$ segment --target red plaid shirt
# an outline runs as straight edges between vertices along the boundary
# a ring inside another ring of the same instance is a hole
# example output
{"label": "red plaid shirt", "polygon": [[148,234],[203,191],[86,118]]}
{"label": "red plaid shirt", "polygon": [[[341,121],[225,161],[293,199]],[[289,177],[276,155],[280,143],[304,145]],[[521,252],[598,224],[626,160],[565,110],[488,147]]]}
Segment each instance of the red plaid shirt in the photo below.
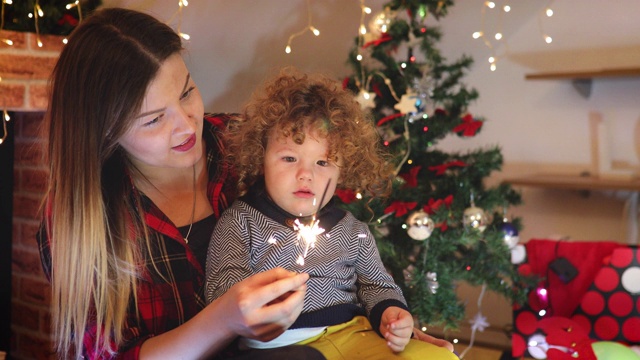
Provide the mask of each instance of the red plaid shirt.
{"label": "red plaid shirt", "polygon": [[[150,230],[158,232],[160,241],[153,249],[153,262],[147,258],[146,265],[147,271],[137,285],[137,308],[132,299],[128,313],[127,327],[125,331],[125,344],[119,349],[115,359],[137,359],[143,342],[150,337],[166,332],[184,323],[204,308],[206,304],[204,294],[204,270],[191,249],[185,243],[177,227],[147,198],[143,196],[142,203],[146,223]],[[219,132],[227,125],[228,115],[205,116],[203,137],[207,147],[207,160],[209,176],[208,196],[217,219],[233,200],[234,182],[230,180],[232,173],[222,160],[224,147],[219,138]],[[109,354],[102,353],[95,357],[95,337],[98,324],[93,323],[89,325],[83,341],[85,353],[84,359],[109,358]],[[50,278],[51,272],[51,258],[49,241],[46,236],[38,236],[41,258],[45,274]],[[163,277],[154,269],[154,262]],[[168,284],[162,277],[173,280]]]}

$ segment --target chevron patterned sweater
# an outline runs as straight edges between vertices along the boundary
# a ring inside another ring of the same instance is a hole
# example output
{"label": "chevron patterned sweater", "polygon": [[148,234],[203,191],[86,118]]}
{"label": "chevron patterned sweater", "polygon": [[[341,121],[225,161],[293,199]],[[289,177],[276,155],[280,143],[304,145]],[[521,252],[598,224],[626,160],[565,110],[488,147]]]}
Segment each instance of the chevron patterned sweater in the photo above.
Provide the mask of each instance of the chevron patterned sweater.
{"label": "chevron patterned sweater", "polygon": [[305,272],[310,275],[302,313],[291,328],[314,327],[336,325],[350,320],[357,315],[366,315],[375,331],[379,331],[380,320],[385,308],[395,306],[408,310],[402,293],[382,264],[375,241],[366,224],[358,220],[350,213],[339,208],[331,201],[317,215],[319,225],[326,231],[318,236],[315,247],[310,249],[302,266],[295,262],[304,249],[298,240],[298,234],[293,228],[294,217],[280,208],[266,196],[263,190],[251,192],[238,200],[223,213],[214,230],[207,255],[206,278],[206,298],[210,302],[221,296],[234,284],[252,275],[279,266],[295,272]]}

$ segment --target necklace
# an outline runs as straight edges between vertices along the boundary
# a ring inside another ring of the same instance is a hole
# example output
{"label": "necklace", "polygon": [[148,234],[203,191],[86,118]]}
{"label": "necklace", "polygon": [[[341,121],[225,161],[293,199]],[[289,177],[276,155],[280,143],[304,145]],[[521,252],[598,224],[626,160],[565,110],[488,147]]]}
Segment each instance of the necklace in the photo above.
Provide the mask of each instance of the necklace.
{"label": "necklace", "polygon": [[183,238],[186,244],[189,242],[188,238],[192,229],[193,224],[194,220],[196,205],[196,176],[195,163],[193,166],[193,203],[191,216],[190,223],[186,236]]}

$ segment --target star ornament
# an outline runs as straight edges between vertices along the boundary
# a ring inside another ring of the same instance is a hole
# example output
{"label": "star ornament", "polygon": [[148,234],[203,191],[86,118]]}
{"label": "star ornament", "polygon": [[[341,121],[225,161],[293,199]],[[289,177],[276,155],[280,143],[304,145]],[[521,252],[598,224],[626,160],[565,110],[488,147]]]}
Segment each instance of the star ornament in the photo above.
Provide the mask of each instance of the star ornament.
{"label": "star ornament", "polygon": [[416,94],[411,91],[409,91],[403,95],[398,103],[394,105],[395,109],[405,114],[409,113],[413,113],[417,111],[416,103],[418,98]]}
{"label": "star ornament", "polygon": [[356,97],[356,101],[359,103],[362,110],[366,110],[368,108],[374,108],[375,104],[374,100],[376,96],[376,94],[371,92],[368,92],[364,90],[360,90],[360,91]]}

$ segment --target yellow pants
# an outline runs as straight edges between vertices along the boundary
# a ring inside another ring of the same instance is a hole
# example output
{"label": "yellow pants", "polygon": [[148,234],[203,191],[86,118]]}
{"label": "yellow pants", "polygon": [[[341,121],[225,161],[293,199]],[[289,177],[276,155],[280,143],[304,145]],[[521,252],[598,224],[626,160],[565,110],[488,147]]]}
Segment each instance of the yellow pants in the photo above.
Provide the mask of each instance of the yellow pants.
{"label": "yellow pants", "polygon": [[313,347],[320,351],[329,360],[352,360],[356,359],[371,360],[401,359],[412,360],[458,360],[457,356],[445,348],[421,341],[412,339],[402,352],[394,353],[387,345],[385,339],[380,337],[372,328],[367,318],[358,316],[348,322],[329,327],[322,333],[314,337],[301,342],[299,344]]}

